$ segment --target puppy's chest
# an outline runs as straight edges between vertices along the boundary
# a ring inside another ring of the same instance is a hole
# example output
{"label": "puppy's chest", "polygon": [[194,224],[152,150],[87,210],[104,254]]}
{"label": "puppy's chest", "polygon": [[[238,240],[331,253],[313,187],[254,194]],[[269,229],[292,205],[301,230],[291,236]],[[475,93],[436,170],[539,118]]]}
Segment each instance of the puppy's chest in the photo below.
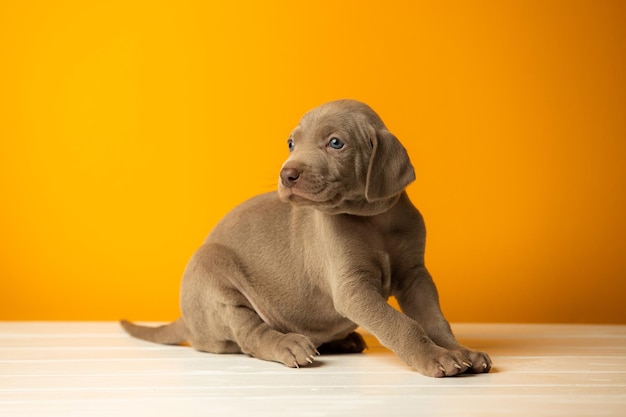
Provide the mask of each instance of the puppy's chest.
{"label": "puppy's chest", "polygon": [[294,238],[290,252],[298,255],[296,259],[290,259],[290,265],[299,271],[299,275],[315,287],[331,289],[339,281],[354,279],[370,280],[380,286],[382,292],[387,292],[390,280],[396,271],[402,271],[419,262],[419,249],[418,234],[412,233],[410,228],[387,216],[374,218],[340,215],[338,216],[319,216],[292,236]]}
{"label": "puppy's chest", "polygon": [[357,224],[352,226],[351,233],[325,233],[318,239],[302,242],[302,258],[299,267],[303,273],[310,277],[313,282],[322,282],[358,272],[375,274],[381,272],[388,272],[395,268],[395,264],[403,262],[403,256],[398,256],[402,251],[400,242],[392,236],[388,236],[371,227]]}

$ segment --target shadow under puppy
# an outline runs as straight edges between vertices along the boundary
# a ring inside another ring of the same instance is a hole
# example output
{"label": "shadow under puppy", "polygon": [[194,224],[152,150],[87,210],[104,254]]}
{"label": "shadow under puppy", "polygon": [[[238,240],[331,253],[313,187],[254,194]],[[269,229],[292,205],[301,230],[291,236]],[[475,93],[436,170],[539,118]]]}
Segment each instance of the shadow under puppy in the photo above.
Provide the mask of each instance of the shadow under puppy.
{"label": "shadow under puppy", "polygon": [[[215,353],[245,353],[257,358],[297,367],[312,363],[319,352],[361,352],[366,344],[355,331],[358,325],[369,331],[410,366],[425,375],[437,377],[486,372],[492,367],[487,354],[464,347],[458,343],[440,309],[436,287],[424,264],[425,229],[422,217],[403,189],[416,178],[407,152],[372,109],[359,101],[341,100],[325,104],[306,113],[288,139],[290,153],[281,170],[277,191],[257,196],[238,206],[224,217],[189,261],[182,280],[180,302],[182,317],[170,324],[155,328],[140,326],[122,320],[123,328],[133,336],[158,343],[179,344],[187,341],[197,350]],[[397,297],[402,313],[387,305],[387,298]]]}

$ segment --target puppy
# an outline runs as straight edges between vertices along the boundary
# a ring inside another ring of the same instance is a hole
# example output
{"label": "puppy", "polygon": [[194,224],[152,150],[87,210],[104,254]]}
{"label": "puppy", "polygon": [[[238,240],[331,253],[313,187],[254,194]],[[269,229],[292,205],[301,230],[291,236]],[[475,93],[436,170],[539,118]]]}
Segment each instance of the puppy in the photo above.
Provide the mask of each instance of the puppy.
{"label": "puppy", "polygon": [[[438,377],[490,371],[491,361],[487,354],[464,347],[458,343],[440,309],[436,287],[424,264],[425,229],[422,217],[403,189],[416,178],[407,152],[370,107],[357,101],[341,100],[325,104],[306,113],[287,141],[290,153],[280,172],[278,191],[257,196],[235,208],[217,225],[188,263],[182,280],[180,302],[182,317],[170,324],[153,328],[121,322],[128,333],[141,339],[168,344],[190,343],[197,350],[215,353],[244,353],[260,359],[279,362],[292,368],[311,364],[320,352],[360,352],[366,347],[363,338],[354,331],[359,325],[370,332],[411,367],[427,376]],[[397,299],[402,313],[389,306],[386,301],[391,295]]]}

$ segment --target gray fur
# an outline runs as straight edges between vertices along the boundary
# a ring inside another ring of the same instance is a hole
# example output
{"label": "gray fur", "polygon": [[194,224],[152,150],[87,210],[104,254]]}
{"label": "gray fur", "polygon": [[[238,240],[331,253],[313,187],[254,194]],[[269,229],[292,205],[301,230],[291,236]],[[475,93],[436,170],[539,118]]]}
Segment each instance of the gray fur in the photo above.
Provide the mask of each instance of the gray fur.
{"label": "gray fur", "polygon": [[[297,367],[312,363],[319,352],[361,352],[365,347],[363,340],[355,331],[358,325],[369,331],[410,366],[425,375],[437,377],[490,371],[491,361],[487,355],[459,345],[441,312],[436,288],[424,264],[425,227],[422,217],[403,189],[416,178],[407,152],[372,109],[358,101],[342,100],[325,104],[306,113],[291,135],[293,150],[281,169],[277,191],[255,197],[235,208],[216,226],[188,263],[181,285],[181,318],[173,323],[154,329],[123,322],[123,326],[131,335],[155,342],[174,344],[188,342],[198,350],[216,353],[245,353],[258,358]],[[402,311],[397,311],[386,303],[389,296],[396,296]]]}

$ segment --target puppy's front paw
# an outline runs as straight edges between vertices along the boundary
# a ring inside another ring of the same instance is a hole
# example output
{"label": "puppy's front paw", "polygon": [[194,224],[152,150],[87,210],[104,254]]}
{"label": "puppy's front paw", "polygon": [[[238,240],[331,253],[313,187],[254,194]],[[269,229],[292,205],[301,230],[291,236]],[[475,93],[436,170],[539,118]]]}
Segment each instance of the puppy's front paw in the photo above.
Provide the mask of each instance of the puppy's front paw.
{"label": "puppy's front paw", "polygon": [[492,367],[492,362],[490,358],[486,353],[466,348],[462,348],[461,350],[466,357],[468,357],[472,366],[466,372],[477,373],[486,373],[490,371]]}
{"label": "puppy's front paw", "polygon": [[288,333],[281,337],[276,344],[275,349],[276,361],[281,362],[287,366],[298,368],[313,363],[315,356],[320,354],[313,343],[307,336],[295,333]]}
{"label": "puppy's front paw", "polygon": [[485,353],[479,352],[464,348],[449,350],[439,347],[437,347],[429,353],[424,355],[409,363],[411,365],[422,374],[433,377],[440,377],[453,376],[468,372],[477,373],[488,372],[491,368],[491,360]]}

